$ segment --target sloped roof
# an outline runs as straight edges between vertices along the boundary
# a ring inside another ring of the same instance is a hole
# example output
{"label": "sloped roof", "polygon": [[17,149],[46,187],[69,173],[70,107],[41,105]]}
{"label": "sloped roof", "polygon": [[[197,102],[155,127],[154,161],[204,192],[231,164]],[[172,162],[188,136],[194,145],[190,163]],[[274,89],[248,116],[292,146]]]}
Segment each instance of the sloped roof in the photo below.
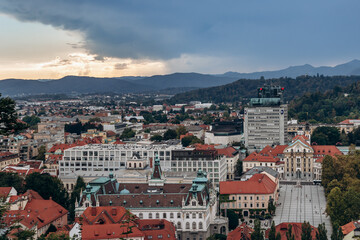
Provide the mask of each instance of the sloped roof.
{"label": "sloped roof", "polygon": [[332,145],[313,145],[314,154],[317,155],[328,155],[332,156],[339,155],[343,155],[343,154],[336,146]]}
{"label": "sloped roof", "polygon": [[228,240],[241,240],[239,239],[249,240],[251,239],[251,235],[254,231],[253,229],[246,225],[246,223],[242,223],[242,224],[228,234],[227,239]]}
{"label": "sloped roof", "polygon": [[[292,225],[292,231],[295,240],[301,240],[302,228],[302,223],[284,222],[280,224],[275,226],[276,232],[277,233],[279,232],[281,236],[281,240],[287,240],[286,233],[288,230],[288,226],[291,225]],[[311,233],[312,239],[316,239],[316,236],[317,228],[316,228],[312,226],[311,225],[312,231]],[[265,233],[266,238],[268,238],[268,236],[270,229],[267,229]]]}
{"label": "sloped roof", "polygon": [[220,182],[220,194],[271,194],[275,192],[276,190],[277,184],[270,179],[267,175],[263,174],[254,174],[249,180],[245,181],[230,181]]}

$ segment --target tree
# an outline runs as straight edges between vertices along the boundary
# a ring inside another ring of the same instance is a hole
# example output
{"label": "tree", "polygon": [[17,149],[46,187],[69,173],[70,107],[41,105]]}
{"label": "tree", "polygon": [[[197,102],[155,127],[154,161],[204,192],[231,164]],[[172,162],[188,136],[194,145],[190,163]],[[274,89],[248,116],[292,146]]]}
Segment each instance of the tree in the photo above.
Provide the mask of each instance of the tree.
{"label": "tree", "polygon": [[38,151],[38,155],[36,156],[36,160],[41,160],[45,161],[45,157],[46,149],[45,145],[43,145],[39,147]]}
{"label": "tree", "polygon": [[327,206],[326,210],[327,214],[331,217],[333,224],[347,224],[346,219],[344,222],[344,213],[345,207],[343,199],[343,194],[340,189],[341,188],[336,187],[332,189],[327,198]]}
{"label": "tree", "polygon": [[309,222],[304,222],[302,225],[302,227],[301,240],[312,240],[311,231],[312,233],[312,228]]}
{"label": "tree", "polygon": [[80,192],[86,188],[86,185],[82,177],[80,176],[78,176],[76,183],[73,190],[71,194],[70,200],[69,213],[69,219],[71,222],[75,220],[75,210],[76,206],[75,205],[76,201],[80,201]]}
{"label": "tree", "polygon": [[202,141],[195,136],[191,135],[189,136],[183,137],[181,141],[182,145],[185,147],[186,147],[193,144],[198,143],[203,143]]}
{"label": "tree", "polygon": [[34,234],[35,236],[35,231],[28,230],[24,230],[20,229],[15,233],[13,235],[17,237],[18,240],[24,240],[33,239]]}
{"label": "tree", "polygon": [[288,226],[288,231],[287,229],[286,236],[287,240],[295,240],[295,238],[292,232],[292,226],[290,223]]}
{"label": "tree", "polygon": [[35,126],[39,123],[41,122],[40,118],[34,115],[30,116],[26,116],[21,120],[23,121],[29,125],[31,127]]}
{"label": "tree", "polygon": [[164,133],[163,139],[165,140],[174,139],[178,138],[177,137],[177,132],[175,130],[169,129]]}
{"label": "tree", "polygon": [[236,163],[235,170],[235,176],[241,176],[243,172],[243,163],[239,158]]}
{"label": "tree", "polygon": [[260,222],[257,218],[254,223],[254,231],[251,235],[251,240],[264,240],[264,236],[262,231],[261,230]]}
{"label": "tree", "polygon": [[268,205],[268,211],[271,215],[275,213],[276,207],[274,204],[274,200],[272,199],[270,199]]}
{"label": "tree", "polygon": [[57,178],[53,177],[46,173],[47,174],[42,174],[35,172],[36,173],[29,174],[25,179],[26,185],[26,189],[31,189],[39,193],[41,197],[45,199],[49,199],[51,197],[56,202],[61,205],[65,208],[68,209],[69,203],[68,198],[68,194],[63,185],[61,181]]}
{"label": "tree", "polygon": [[13,132],[19,131],[25,128],[25,125],[17,121],[17,116],[15,108],[15,104],[16,105],[14,100],[8,97],[1,97],[1,93],[0,95],[0,135],[8,135]]}
{"label": "tree", "polygon": [[281,235],[279,231],[276,235],[276,240],[281,240]]}
{"label": "tree", "polygon": [[316,240],[328,240],[327,237],[327,231],[325,227],[325,224],[323,223],[321,224],[319,224],[318,227],[318,231],[316,233]]}
{"label": "tree", "polygon": [[226,240],[227,238],[227,236],[223,234],[214,234],[212,235],[205,240]]}
{"label": "tree", "polygon": [[334,223],[336,224],[333,224],[333,231],[331,235],[331,240],[342,240],[344,236],[343,235],[341,228],[338,224]]}
{"label": "tree", "polygon": [[186,128],[183,126],[179,126],[176,130],[177,134],[177,138],[180,138],[181,135],[185,135],[187,132]]}
{"label": "tree", "polygon": [[159,142],[163,140],[163,137],[161,135],[157,134],[155,135],[154,135],[149,139],[152,141],[154,141]]}
{"label": "tree", "polygon": [[276,234],[275,223],[273,220],[272,223],[269,233],[268,239],[271,240],[276,240]]}
{"label": "tree", "polygon": [[120,137],[122,139],[129,139],[134,137],[135,136],[135,132],[130,128],[125,128]]}
{"label": "tree", "polygon": [[235,210],[227,209],[227,213],[229,228],[229,230],[232,230],[236,228],[239,224],[239,219],[238,215],[233,211]]}
{"label": "tree", "polygon": [[2,172],[0,172],[0,187],[13,187],[18,191],[16,192],[23,193],[24,191],[24,182],[22,178],[16,173]]}
{"label": "tree", "polygon": [[312,142],[316,142],[319,145],[334,145],[339,142],[340,142],[340,134],[339,130],[335,127],[317,127],[313,132],[311,136],[311,140]]}

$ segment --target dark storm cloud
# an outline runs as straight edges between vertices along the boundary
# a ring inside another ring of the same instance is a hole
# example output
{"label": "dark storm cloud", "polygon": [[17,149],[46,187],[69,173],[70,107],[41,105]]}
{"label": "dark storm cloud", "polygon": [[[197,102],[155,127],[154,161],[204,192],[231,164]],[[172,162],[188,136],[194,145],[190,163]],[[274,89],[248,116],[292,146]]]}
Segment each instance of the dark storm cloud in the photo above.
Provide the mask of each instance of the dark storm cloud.
{"label": "dark storm cloud", "polygon": [[215,1],[211,0],[185,1],[161,0],[103,0],[0,0],[0,12],[11,15],[22,21],[38,22],[67,30],[79,31],[85,35],[85,48],[101,57],[113,57],[143,59],[167,59],[176,58],[183,54],[197,54],[217,56],[241,56],[254,58],[279,59],[286,61],[296,58],[301,59],[310,56],[314,58],[321,58],[360,54],[358,25],[360,18],[357,12],[360,6],[360,1],[354,0],[345,1],[321,0],[315,1],[311,0],[297,1],[279,0],[269,1]]}

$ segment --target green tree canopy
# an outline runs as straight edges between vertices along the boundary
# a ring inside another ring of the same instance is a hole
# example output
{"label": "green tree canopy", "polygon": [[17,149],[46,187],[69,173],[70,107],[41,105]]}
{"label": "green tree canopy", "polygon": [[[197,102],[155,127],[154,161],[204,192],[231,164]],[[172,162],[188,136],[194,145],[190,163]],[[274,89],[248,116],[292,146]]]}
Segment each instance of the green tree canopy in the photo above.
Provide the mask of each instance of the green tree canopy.
{"label": "green tree canopy", "polygon": [[316,233],[316,240],[328,240],[327,235],[327,231],[325,227],[325,224],[323,223],[321,224],[319,224],[318,227],[318,231]]}
{"label": "green tree canopy", "polygon": [[229,229],[230,231],[236,228],[239,224],[239,218],[237,214],[232,210],[230,209],[225,210],[227,211],[227,215],[228,219]]}
{"label": "green tree canopy", "polygon": [[339,141],[340,143],[340,134],[339,130],[335,127],[317,127],[313,132],[311,136],[311,140],[314,144],[314,142],[318,145],[336,145]]}
{"label": "green tree canopy", "polygon": [[0,95],[0,134],[3,135],[9,135],[10,133],[19,131],[25,128],[25,125],[17,121],[17,114],[15,108],[15,101],[12,99],[8,97],[1,97],[1,93]]}
{"label": "green tree canopy", "polygon": [[260,223],[261,224],[259,220],[257,218],[254,223],[254,231],[251,235],[251,240],[264,240],[264,236],[262,230],[261,232],[261,227]]}
{"label": "green tree canopy", "polygon": [[25,188],[23,179],[16,173],[2,172],[0,172],[0,187],[13,187],[18,191],[16,192],[23,193],[25,189]]}
{"label": "green tree canopy", "polygon": [[186,147],[193,144],[198,143],[202,143],[204,142],[196,137],[196,136],[191,135],[189,136],[183,137],[181,141],[182,145],[185,147]]}
{"label": "green tree canopy", "polygon": [[26,116],[21,120],[27,123],[30,127],[35,126],[41,121],[40,118],[34,115],[30,116]]}
{"label": "green tree canopy", "polygon": [[120,137],[122,139],[129,139],[134,137],[135,136],[135,132],[130,128],[125,128]]}
{"label": "green tree canopy", "polygon": [[304,222],[302,225],[302,227],[301,240],[312,240],[311,231],[312,233],[312,228],[309,222]]}
{"label": "green tree canopy", "polygon": [[175,139],[177,138],[177,134],[176,130],[168,129],[164,134],[163,138],[164,140]]}
{"label": "green tree canopy", "polygon": [[152,136],[151,136],[150,140],[153,141],[159,142],[163,140],[163,137],[161,135],[157,134]]}
{"label": "green tree canopy", "polygon": [[66,190],[64,188],[62,183],[58,178],[50,176],[49,174],[42,174],[35,172],[36,173],[29,174],[26,178],[25,180],[26,184],[26,189],[31,189],[39,193],[44,199],[49,199],[51,196],[53,200],[67,209],[68,209],[69,203],[68,194]]}

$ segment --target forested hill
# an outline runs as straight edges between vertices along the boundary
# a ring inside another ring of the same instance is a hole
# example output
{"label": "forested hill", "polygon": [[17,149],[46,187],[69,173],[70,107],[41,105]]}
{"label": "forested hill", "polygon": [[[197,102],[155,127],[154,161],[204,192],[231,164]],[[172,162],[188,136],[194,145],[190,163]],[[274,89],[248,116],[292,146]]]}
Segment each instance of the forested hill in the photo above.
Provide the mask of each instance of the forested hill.
{"label": "forested hill", "polygon": [[334,123],[342,121],[346,119],[360,119],[360,82],[356,82],[348,86],[342,87],[336,86],[331,90],[324,92],[307,93],[304,95],[291,101],[289,108],[289,118],[294,118],[300,121],[304,121],[328,123]]}
{"label": "forested hill", "polygon": [[182,103],[192,101],[212,102],[216,103],[227,102],[238,102],[253,97],[257,97],[257,88],[262,86],[265,84],[270,83],[274,85],[279,85],[285,88],[284,96],[286,101],[292,100],[294,97],[301,96],[308,92],[323,92],[330,90],[336,86],[346,86],[351,84],[360,80],[360,76],[333,76],[329,77],[321,76],[300,76],[296,78],[278,78],[266,80],[262,79],[253,80],[247,79],[242,79],[229,84],[220,86],[200,89],[178,94],[169,100],[172,103]]}

